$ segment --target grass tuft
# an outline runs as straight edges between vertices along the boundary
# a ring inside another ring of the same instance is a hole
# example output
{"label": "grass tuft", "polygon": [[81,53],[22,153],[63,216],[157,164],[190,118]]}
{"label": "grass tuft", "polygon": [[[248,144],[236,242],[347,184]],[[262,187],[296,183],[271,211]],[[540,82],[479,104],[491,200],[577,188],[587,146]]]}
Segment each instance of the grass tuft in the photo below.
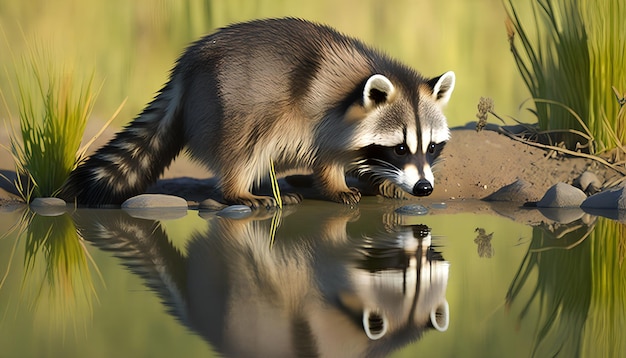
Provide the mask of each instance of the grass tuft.
{"label": "grass tuft", "polygon": [[282,211],[283,205],[277,178],[275,170],[274,163],[272,159],[270,159],[270,181],[271,183],[273,196],[277,204],[278,210],[274,214],[272,218],[270,230],[270,247],[272,247],[275,241],[275,237],[277,230],[280,225],[282,216]]}
{"label": "grass tuft", "polygon": [[[587,132],[595,140],[588,150],[591,154],[603,152],[622,147],[626,140],[626,116],[618,97],[616,102],[617,89],[626,87],[626,73],[623,69],[626,56],[626,28],[622,23],[626,15],[626,4],[613,0],[582,0],[578,1],[560,0],[535,0],[531,2],[532,21],[524,21],[513,0],[508,0],[506,8],[508,15],[506,25],[511,50],[519,71],[534,101],[539,125],[542,130],[555,130],[572,129],[580,133]],[[580,139],[574,132],[561,132],[565,144],[572,149]]]}
{"label": "grass tuft", "polygon": [[20,129],[18,134],[11,124],[12,132],[10,147],[15,161],[18,178],[15,184],[23,199],[28,202],[34,197],[55,196],[70,173],[75,167],[78,160],[77,156],[88,118],[91,113],[96,95],[93,89],[93,73],[86,81],[78,82],[73,74],[75,70],[71,67],[59,69],[54,65],[49,56],[32,48],[30,52],[19,64],[15,64],[18,91],[13,93],[19,110]]}
{"label": "grass tuft", "polygon": [[281,193],[280,195],[280,190],[275,170],[274,163],[272,159],[270,159],[270,179],[272,190],[273,196],[277,204],[278,208],[282,210],[283,207]]}

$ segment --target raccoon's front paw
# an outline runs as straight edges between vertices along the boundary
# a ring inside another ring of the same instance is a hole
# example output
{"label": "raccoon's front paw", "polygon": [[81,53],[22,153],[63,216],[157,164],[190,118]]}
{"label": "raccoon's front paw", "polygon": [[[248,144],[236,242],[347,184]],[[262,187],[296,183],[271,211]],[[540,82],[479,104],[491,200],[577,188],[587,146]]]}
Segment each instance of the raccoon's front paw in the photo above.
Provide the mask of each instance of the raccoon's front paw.
{"label": "raccoon's front paw", "polygon": [[391,182],[386,180],[378,185],[378,193],[382,196],[386,198],[399,199],[407,199],[406,192]]}
{"label": "raccoon's front paw", "polygon": [[348,205],[353,205],[358,204],[361,198],[361,194],[358,189],[354,188],[349,188],[349,191],[344,191],[336,193],[330,197],[332,200]]}
{"label": "raccoon's front paw", "polygon": [[287,193],[281,195],[281,198],[283,205],[292,205],[299,204],[303,199],[302,195],[301,195],[297,193]]}

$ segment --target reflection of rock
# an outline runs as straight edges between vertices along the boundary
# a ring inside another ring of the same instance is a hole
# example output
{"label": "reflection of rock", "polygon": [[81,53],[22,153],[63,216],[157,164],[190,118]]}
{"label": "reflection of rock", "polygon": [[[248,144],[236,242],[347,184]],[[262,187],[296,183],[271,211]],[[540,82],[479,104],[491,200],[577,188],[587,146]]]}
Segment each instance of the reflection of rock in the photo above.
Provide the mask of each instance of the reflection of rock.
{"label": "reflection of rock", "polygon": [[579,219],[586,213],[581,209],[576,207],[577,208],[539,208],[539,212],[540,212],[547,218],[557,223],[561,223],[565,224],[570,223]]}

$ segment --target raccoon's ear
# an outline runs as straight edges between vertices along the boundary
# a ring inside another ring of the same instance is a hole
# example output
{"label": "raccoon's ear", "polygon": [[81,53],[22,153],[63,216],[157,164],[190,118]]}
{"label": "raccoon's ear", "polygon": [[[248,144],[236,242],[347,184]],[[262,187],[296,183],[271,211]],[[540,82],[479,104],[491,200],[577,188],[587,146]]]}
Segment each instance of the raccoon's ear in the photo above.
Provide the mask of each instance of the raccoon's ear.
{"label": "raccoon's ear", "polygon": [[439,76],[434,78],[428,81],[429,86],[432,88],[432,95],[436,102],[441,106],[445,106],[448,102],[453,91],[455,84],[455,75],[453,71],[449,71]]}
{"label": "raccoon's ear", "polygon": [[449,326],[449,305],[447,300],[442,301],[437,307],[433,308],[430,313],[430,318],[432,326],[440,332],[446,332]]}
{"label": "raccoon's ear", "polygon": [[395,88],[388,78],[380,74],[375,74],[368,79],[365,85],[363,95],[363,104],[366,110],[370,110],[375,108],[392,100],[395,93]]}

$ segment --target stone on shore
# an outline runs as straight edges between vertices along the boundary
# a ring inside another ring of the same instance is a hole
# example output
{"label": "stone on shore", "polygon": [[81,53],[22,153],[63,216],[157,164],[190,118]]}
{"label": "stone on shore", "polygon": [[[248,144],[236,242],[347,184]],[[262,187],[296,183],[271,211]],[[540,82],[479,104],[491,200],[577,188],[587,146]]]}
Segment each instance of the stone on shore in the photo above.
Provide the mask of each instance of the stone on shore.
{"label": "stone on shore", "polygon": [[598,177],[593,173],[589,171],[584,171],[578,178],[574,180],[574,185],[579,188],[588,195],[592,195],[600,191],[602,186],[602,183]]}
{"label": "stone on shore", "polygon": [[517,179],[516,181],[501,188],[481,200],[488,201],[520,202],[525,202],[531,200],[534,196],[532,185],[522,179]]}
{"label": "stone on shore", "polygon": [[154,220],[161,220],[174,219],[183,217],[187,214],[188,206],[187,201],[184,199],[176,196],[160,194],[143,194],[127,199],[120,207],[133,217]]}
{"label": "stone on shore", "polygon": [[30,208],[36,213],[43,216],[58,216],[64,214],[66,211],[66,202],[60,198],[50,197],[40,197],[32,200],[30,204]]}
{"label": "stone on shore", "polygon": [[571,208],[580,207],[581,204],[587,197],[583,191],[571,185],[561,182],[549,188],[541,199],[537,203],[537,207],[544,208]]}
{"label": "stone on shore", "polygon": [[120,206],[125,209],[134,209],[157,208],[187,208],[188,206],[187,201],[183,198],[171,195],[159,194],[141,194],[128,199]]}
{"label": "stone on shore", "polygon": [[602,191],[587,198],[580,206],[586,209],[599,209],[622,210],[626,210],[626,182],[618,186]]}

